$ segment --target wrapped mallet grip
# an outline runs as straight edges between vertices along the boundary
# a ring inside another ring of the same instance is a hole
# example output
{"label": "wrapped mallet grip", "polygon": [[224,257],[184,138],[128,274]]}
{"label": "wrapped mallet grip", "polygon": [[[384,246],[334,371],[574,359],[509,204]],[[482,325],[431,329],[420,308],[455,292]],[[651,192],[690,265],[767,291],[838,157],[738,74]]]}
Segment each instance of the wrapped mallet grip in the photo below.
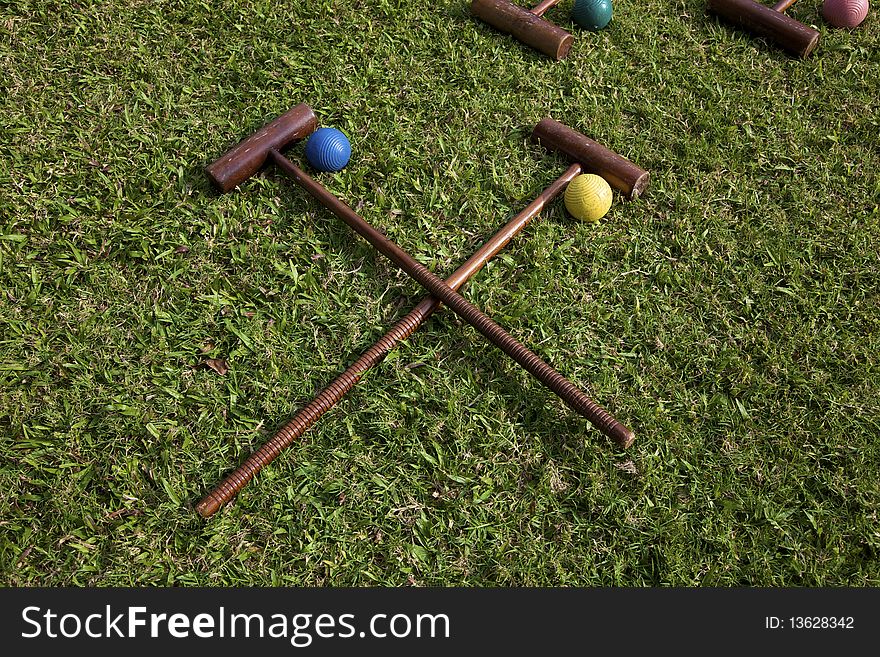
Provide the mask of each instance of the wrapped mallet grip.
{"label": "wrapped mallet grip", "polygon": [[585,172],[600,175],[613,187],[625,194],[629,199],[635,199],[643,192],[649,183],[650,173],[637,166],[629,160],[562,123],[551,118],[545,118],[536,125],[532,133],[532,139],[546,148],[565,154],[573,161],[582,164]]}

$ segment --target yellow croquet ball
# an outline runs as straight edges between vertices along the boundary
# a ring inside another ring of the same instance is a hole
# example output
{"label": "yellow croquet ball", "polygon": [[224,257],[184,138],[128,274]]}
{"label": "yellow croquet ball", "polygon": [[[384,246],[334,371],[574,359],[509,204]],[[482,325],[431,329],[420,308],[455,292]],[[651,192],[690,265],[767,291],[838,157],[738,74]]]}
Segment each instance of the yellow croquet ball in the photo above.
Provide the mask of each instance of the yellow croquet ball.
{"label": "yellow croquet ball", "polygon": [[603,177],[593,174],[581,174],[574,178],[567,187],[564,194],[564,203],[569,213],[576,218],[584,221],[595,222],[602,218],[611,207],[613,194],[610,186]]}

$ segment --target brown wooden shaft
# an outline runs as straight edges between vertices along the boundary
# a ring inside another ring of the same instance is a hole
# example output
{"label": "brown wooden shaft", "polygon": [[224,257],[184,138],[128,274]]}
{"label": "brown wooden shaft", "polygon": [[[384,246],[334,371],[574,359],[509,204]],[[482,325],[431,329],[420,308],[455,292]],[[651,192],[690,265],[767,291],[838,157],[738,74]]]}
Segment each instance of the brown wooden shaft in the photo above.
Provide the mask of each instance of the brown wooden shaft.
{"label": "brown wooden shaft", "polygon": [[775,11],[780,12],[784,12],[796,2],[796,0],[781,0],[771,7]]}
{"label": "brown wooden shaft", "polygon": [[229,191],[259,171],[265,163],[270,149],[283,150],[293,142],[309,135],[317,129],[317,119],[310,107],[305,104],[300,104],[280,116],[240,143],[206,168],[206,173],[216,188],[222,192]]}
{"label": "brown wooden shaft", "polygon": [[730,22],[760,36],[769,38],[786,51],[799,57],[805,57],[813,51],[818,43],[820,33],[804,24],[766,6],[750,0],[708,0],[707,9]]}
{"label": "brown wooden shaft", "polygon": [[[566,171],[477,251],[445,281],[448,286],[454,289],[458,289],[508,244],[510,240],[522,231],[526,225],[563,191],[570,181],[582,172],[581,164],[575,163],[569,167]],[[442,302],[435,300],[438,306]]]}
{"label": "brown wooden shaft", "polygon": [[565,58],[569,53],[573,39],[570,33],[529,11],[506,0],[472,0],[471,13],[478,18],[498,29],[512,35],[524,43],[549,56],[559,60]]}
{"label": "brown wooden shaft", "polygon": [[401,269],[509,356],[602,432],[624,448],[634,440],[634,434],[573,384],[509,334],[500,326],[375,228],[348,206],[277,151],[272,150],[270,154],[275,163],[297,183],[324,206],[335,214]]}
{"label": "brown wooden shaft", "polygon": [[[318,421],[323,414],[338,403],[359,381],[364,373],[382,361],[389,352],[415,332],[440,306],[441,302],[433,296],[426,296],[421,302],[320,393],[290,421],[197,504],[196,509],[204,517],[209,517],[227,503],[264,467],[270,463],[287,447]],[[581,172],[581,166],[575,163],[525,208],[512,219],[450,276],[446,280],[447,285],[456,290],[461,287],[498,253],[539,214],[544,207],[558,196],[569,182]]]}
{"label": "brown wooden shaft", "polygon": [[536,125],[532,133],[532,139],[546,148],[559,151],[573,160],[582,164],[586,172],[598,174],[607,180],[609,184],[622,192],[630,199],[635,199],[642,193],[649,183],[650,177],[649,173],[623,157],[573,129],[551,118],[545,118]]}
{"label": "brown wooden shaft", "polygon": [[559,4],[560,0],[544,0],[537,5],[528,10],[535,15],[540,17],[550,9],[554,7]]}

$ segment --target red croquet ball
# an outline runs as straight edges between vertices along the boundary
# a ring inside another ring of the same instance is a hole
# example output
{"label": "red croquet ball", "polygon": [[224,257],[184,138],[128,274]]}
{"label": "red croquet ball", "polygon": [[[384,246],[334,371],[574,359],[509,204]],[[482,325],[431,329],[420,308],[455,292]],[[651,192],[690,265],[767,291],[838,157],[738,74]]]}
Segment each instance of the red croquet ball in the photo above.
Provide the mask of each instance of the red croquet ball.
{"label": "red croquet ball", "polygon": [[868,0],[825,0],[823,4],[822,11],[823,16],[827,22],[836,27],[853,28],[858,26],[865,18],[868,12],[869,4]]}

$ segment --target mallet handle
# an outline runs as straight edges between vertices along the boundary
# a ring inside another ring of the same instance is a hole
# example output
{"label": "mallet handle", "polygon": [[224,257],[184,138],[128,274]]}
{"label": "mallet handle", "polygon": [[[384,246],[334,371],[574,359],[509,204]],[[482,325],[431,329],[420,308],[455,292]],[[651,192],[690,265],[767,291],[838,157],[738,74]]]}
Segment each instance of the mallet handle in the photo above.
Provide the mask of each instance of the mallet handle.
{"label": "mallet handle", "polygon": [[348,206],[277,151],[271,151],[270,156],[279,167],[325,207],[335,214],[402,270],[415,280],[524,368],[603,433],[623,447],[629,446],[634,439],[634,434],[573,384],[509,334],[500,326],[375,228]]}
{"label": "mallet handle", "polygon": [[[264,467],[273,461],[282,451],[314,425],[326,411],[335,406],[359,381],[364,373],[382,361],[389,352],[415,332],[442,304],[433,296],[426,296],[414,309],[398,322],[354,363],[324,389],[290,421],[197,504],[196,509],[204,517],[212,516],[222,505],[227,503]],[[574,164],[525,208],[513,218],[451,275],[445,281],[450,288],[459,289],[493,257],[497,254],[540,213],[542,209],[559,195],[570,181],[582,171],[580,165]]]}
{"label": "mallet handle", "polygon": [[797,1],[795,0],[781,0],[771,7],[774,11],[781,12],[785,11]]}
{"label": "mallet handle", "polygon": [[560,0],[544,0],[537,5],[528,10],[535,15],[540,17],[550,9],[554,7],[559,4]]}
{"label": "mallet handle", "polygon": [[607,180],[611,186],[621,191],[631,199],[638,197],[649,184],[650,174],[625,158],[587,137],[581,133],[551,118],[545,118],[536,125],[532,133],[532,139],[547,148],[559,151],[574,161],[582,164],[586,172],[598,174]]}

